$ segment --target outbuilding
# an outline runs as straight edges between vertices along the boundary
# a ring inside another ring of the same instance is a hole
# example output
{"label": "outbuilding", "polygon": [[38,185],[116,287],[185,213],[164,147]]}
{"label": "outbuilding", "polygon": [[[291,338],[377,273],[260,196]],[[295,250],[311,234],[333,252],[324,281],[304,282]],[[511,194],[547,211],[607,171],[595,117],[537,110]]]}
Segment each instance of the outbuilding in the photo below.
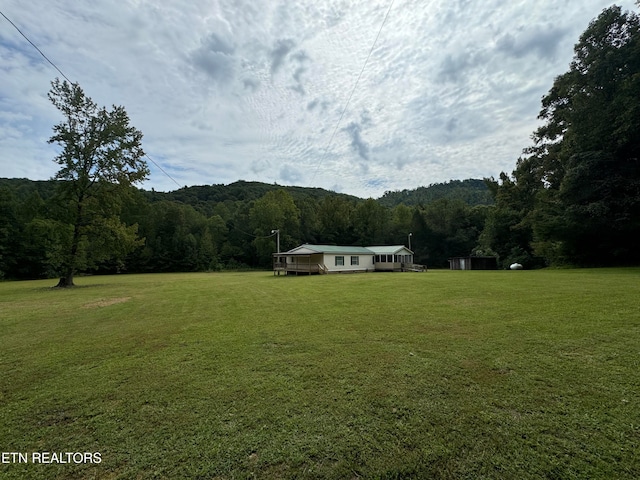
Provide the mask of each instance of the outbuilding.
{"label": "outbuilding", "polygon": [[453,270],[497,270],[497,258],[493,256],[470,256],[468,257],[454,257],[449,259],[450,269]]}

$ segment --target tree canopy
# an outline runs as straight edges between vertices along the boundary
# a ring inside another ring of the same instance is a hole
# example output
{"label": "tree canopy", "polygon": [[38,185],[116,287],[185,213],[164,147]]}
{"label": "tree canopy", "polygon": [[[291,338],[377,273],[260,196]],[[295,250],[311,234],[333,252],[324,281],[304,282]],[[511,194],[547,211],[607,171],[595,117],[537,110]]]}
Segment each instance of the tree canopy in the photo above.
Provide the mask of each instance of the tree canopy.
{"label": "tree canopy", "polygon": [[[518,162],[512,178],[502,175],[500,185],[495,187],[497,209],[492,217],[485,239],[491,237],[499,249],[511,244],[510,249],[526,257],[544,257],[548,263],[568,263],[580,265],[597,265],[627,263],[640,260],[636,239],[640,231],[640,22],[637,14],[623,11],[617,5],[606,9],[591,23],[574,48],[575,55],[568,71],[556,78],[550,91],[543,98],[539,117],[545,123],[533,133],[534,144]],[[498,240],[500,225],[510,224],[511,240]]]}
{"label": "tree canopy", "polygon": [[64,115],[65,119],[53,127],[54,134],[49,141],[63,147],[54,161],[61,167],[54,178],[58,181],[58,215],[42,226],[58,233],[55,250],[57,254],[49,258],[52,268],[60,274],[59,286],[72,286],[74,273],[90,268],[94,268],[102,262],[121,259],[141,242],[136,238],[137,225],[125,225],[119,218],[123,197],[129,194],[130,186],[145,179],[149,172],[141,145],[142,133],[129,124],[129,118],[123,106],[115,106],[110,110],[99,108],[95,102],[85,94],[79,85],[57,79],[52,82],[49,98],[55,107]]}

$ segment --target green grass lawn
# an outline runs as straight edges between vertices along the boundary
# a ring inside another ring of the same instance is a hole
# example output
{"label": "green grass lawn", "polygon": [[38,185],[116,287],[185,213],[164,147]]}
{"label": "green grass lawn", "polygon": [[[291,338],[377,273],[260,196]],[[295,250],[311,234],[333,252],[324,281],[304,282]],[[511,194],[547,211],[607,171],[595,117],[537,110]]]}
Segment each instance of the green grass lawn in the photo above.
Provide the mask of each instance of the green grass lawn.
{"label": "green grass lawn", "polygon": [[[0,463],[0,478],[201,479],[293,478],[325,479],[398,478],[505,479],[640,479],[640,269],[445,272],[274,277],[269,273],[164,274],[77,278],[78,289],[53,290],[54,281],[0,283],[0,451],[28,453],[29,463]],[[32,452],[100,452],[101,464],[32,464]]]}

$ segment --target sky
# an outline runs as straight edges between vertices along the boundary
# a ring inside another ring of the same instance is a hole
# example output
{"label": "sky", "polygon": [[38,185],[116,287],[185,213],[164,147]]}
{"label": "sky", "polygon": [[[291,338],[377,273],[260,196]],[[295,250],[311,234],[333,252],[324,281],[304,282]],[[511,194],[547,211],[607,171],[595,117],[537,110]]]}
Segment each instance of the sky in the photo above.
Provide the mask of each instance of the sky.
{"label": "sky", "polygon": [[[568,70],[576,42],[592,20],[613,3],[601,0],[194,0],[95,0],[87,3],[69,0],[0,0],[0,10],[71,80],[100,106],[123,105],[142,137],[152,174],[140,187],[166,192],[193,185],[227,184],[240,180],[323,188],[364,198],[378,198],[388,191],[410,189],[455,179],[496,177],[503,171],[510,174],[537,126],[541,98],[549,91],[555,78]],[[64,119],[47,98],[52,79],[62,76],[7,20],[0,15],[0,177],[47,180],[60,168],[53,160],[60,148],[48,143],[53,126]],[[639,11],[633,1],[618,1],[623,10]]]}

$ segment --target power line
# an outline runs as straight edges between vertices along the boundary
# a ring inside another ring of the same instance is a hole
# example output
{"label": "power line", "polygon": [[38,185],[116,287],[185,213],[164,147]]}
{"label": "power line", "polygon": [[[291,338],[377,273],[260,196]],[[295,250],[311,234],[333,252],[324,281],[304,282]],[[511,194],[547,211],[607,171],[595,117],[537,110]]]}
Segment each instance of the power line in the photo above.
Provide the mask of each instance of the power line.
{"label": "power line", "polygon": [[145,152],[144,156],[148,159],[163,173],[169,178],[180,188],[184,187],[181,185],[170,175],[158,164],[150,157]]}
{"label": "power line", "polygon": [[[41,56],[59,72],[61,76],[65,78],[70,84],[74,84],[61,70],[58,66],[54,63],[32,42],[11,20],[0,10],[0,15],[2,15],[27,41],[30,44],[39,52]],[[144,156],[152,162],[156,167],[176,184],[180,188],[184,187],[182,186],[158,164],[145,153]]]}
{"label": "power line", "polygon": [[41,56],[55,68],[70,84],[74,83],[44,54],[25,34],[7,17],[4,13],[0,11],[0,13],[19,33],[39,52]]}
{"label": "power line", "polygon": [[252,237],[258,239],[263,239],[270,238],[276,235],[276,233],[273,233],[269,235],[263,236],[257,236],[248,232],[242,230],[234,226],[233,229],[238,231],[244,234]]}
{"label": "power line", "polygon": [[342,120],[363,73],[366,67],[370,57],[373,51],[384,26],[386,22],[395,0],[391,0],[391,2],[380,28],[368,54],[358,77],[350,94],[339,119],[322,156],[311,180],[313,182],[328,152],[328,150],[332,142]]}

